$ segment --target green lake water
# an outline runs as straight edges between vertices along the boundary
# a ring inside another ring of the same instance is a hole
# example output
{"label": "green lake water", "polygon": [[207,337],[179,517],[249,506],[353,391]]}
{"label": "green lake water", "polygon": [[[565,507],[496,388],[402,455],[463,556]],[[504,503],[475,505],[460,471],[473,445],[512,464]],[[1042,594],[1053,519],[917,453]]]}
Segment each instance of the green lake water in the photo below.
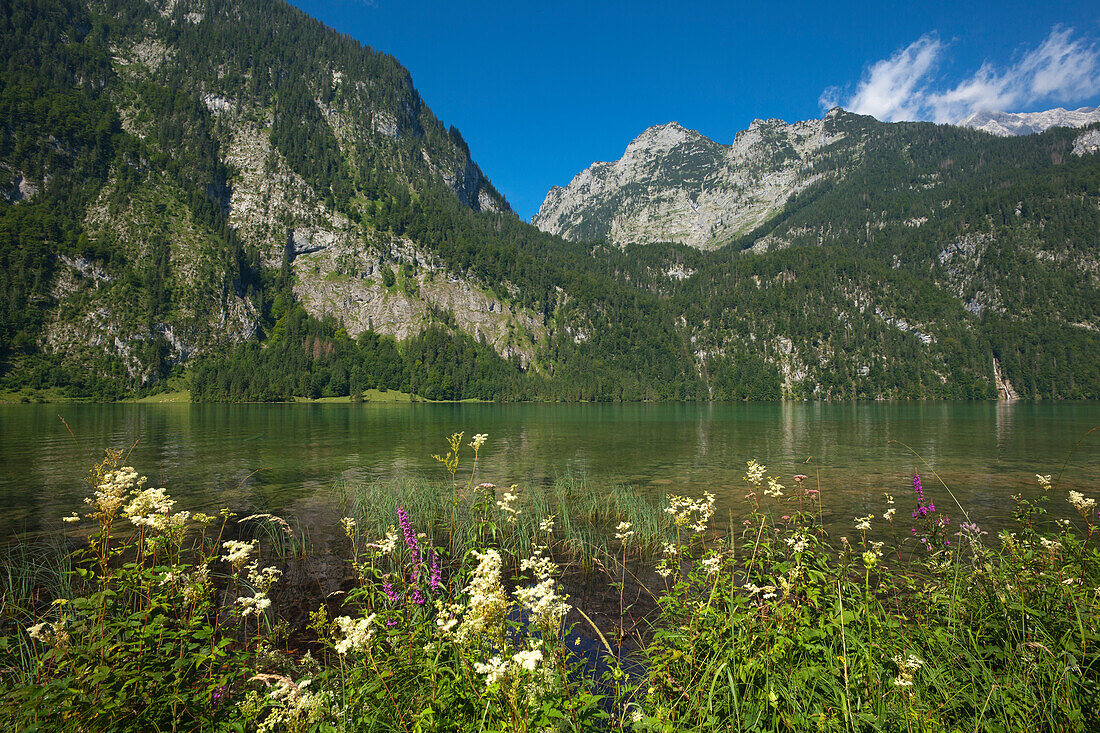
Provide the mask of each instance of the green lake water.
{"label": "green lake water", "polygon": [[592,485],[625,483],[661,502],[666,493],[699,495],[706,489],[719,496],[720,517],[737,516],[744,504],[743,468],[754,456],[791,486],[790,476],[802,472],[822,488],[827,523],[844,528],[856,514],[882,513],[884,490],[898,497],[899,514],[908,514],[912,473],[920,472],[940,508],[952,504],[925,464],[894,440],[909,444],[948,483],[971,515],[997,527],[1010,516],[1014,492],[1035,493],[1035,473],[1058,475],[1068,457],[1055,503],[1069,512],[1063,497],[1070,488],[1100,498],[1100,430],[1081,440],[1100,420],[1100,403],[919,403],[613,404],[553,405],[531,404],[288,404],[284,405],[84,404],[0,405],[0,517],[2,538],[64,531],[60,516],[82,510],[87,466],[108,447],[133,448],[128,462],[179,500],[178,508],[211,509],[227,505],[240,512],[269,511],[311,522],[338,516],[336,483],[415,475],[443,479],[446,474],[430,455],[446,452],[446,436],[457,431],[488,433],[477,479],[502,484],[538,485],[564,475],[587,476]]}

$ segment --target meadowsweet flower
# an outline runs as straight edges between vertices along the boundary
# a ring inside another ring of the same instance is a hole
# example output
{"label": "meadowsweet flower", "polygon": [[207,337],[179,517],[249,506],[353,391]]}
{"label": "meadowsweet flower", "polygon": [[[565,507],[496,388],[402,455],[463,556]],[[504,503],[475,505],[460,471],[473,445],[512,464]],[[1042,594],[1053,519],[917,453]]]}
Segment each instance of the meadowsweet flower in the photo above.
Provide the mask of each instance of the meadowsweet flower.
{"label": "meadowsweet flower", "polygon": [[630,522],[625,521],[621,521],[616,528],[616,538],[624,542],[634,535],[634,531]]}
{"label": "meadowsweet flower", "polygon": [[475,434],[469,445],[476,453],[483,446],[487,439],[487,434]]}
{"label": "meadowsweet flower", "polygon": [[891,507],[886,510],[882,516],[884,520],[892,522],[897,510],[896,511],[896,507]]}
{"label": "meadowsweet flower", "polygon": [[870,543],[872,550],[878,558],[883,557],[882,547],[883,548],[885,542],[878,541],[873,541]]}
{"label": "meadowsweet flower", "polygon": [[549,534],[553,532],[555,524],[555,515],[550,515],[540,523],[540,531]]}
{"label": "meadowsweet flower", "polygon": [[754,459],[747,461],[747,468],[744,478],[747,482],[756,486],[760,486],[764,480],[765,476],[766,467],[760,464]]}
{"label": "meadowsweet flower", "polygon": [[62,517],[62,521],[66,523],[76,523],[81,521],[81,517],[75,512],[68,516]]}
{"label": "meadowsweet flower", "polygon": [[661,560],[656,564],[655,571],[661,577],[667,579],[672,574],[672,570],[669,566],[667,560]]}
{"label": "meadowsweet flower", "polygon": [[805,551],[808,547],[809,540],[805,534],[799,533],[791,537],[786,538],[786,542],[795,554],[799,554]]}
{"label": "meadowsweet flower", "polygon": [[229,563],[238,571],[242,568],[252,553],[257,550],[258,542],[227,541],[222,543],[222,547],[227,553],[220,558]]}
{"label": "meadowsweet flower", "polygon": [[536,627],[545,631],[557,631],[570,608],[564,597],[558,594],[553,574],[558,568],[547,555],[547,548],[539,546],[535,548],[534,555],[521,561],[521,570],[533,572],[536,582],[530,586],[518,588],[513,592],[518,601],[529,610],[532,622]]}
{"label": "meadowsweet flower", "polygon": [[715,495],[706,491],[702,500],[696,501],[688,497],[673,495],[666,495],[670,505],[663,511],[671,516],[676,526],[687,526],[697,533],[705,532],[714,513]]}
{"label": "meadowsweet flower", "polygon": [[1075,491],[1069,491],[1069,501],[1082,516],[1086,516],[1096,503],[1095,499],[1091,498],[1087,498],[1079,492]]}
{"label": "meadowsweet flower", "polygon": [[489,549],[484,553],[473,552],[479,563],[465,591],[469,598],[467,609],[458,633],[462,641],[473,639],[483,633],[499,633],[509,606],[508,598],[501,583],[501,574],[502,560],[496,549]]}
{"label": "meadowsweet flower", "polygon": [[1036,474],[1037,481],[1040,486],[1044,491],[1048,491],[1051,487],[1051,475],[1046,475]]}
{"label": "meadowsweet flower", "polygon": [[764,495],[774,498],[779,498],[783,496],[783,491],[785,487],[774,477],[769,477],[767,480],[768,487],[763,490]]}
{"label": "meadowsweet flower", "polygon": [[139,479],[137,472],[131,467],[126,466],[113,471],[108,471],[93,491],[93,496],[84,499],[94,509],[93,516],[102,520],[108,520],[114,517],[126,502],[126,497],[134,487],[142,485],[145,480],[144,476]]}
{"label": "meadowsweet flower", "polygon": [[503,677],[507,673],[508,667],[507,662],[503,661],[500,656],[492,656],[486,663],[476,662],[474,664],[475,671],[486,676],[486,686],[491,687]]}
{"label": "meadowsweet flower", "polygon": [[387,530],[385,538],[378,543],[372,546],[377,548],[382,555],[389,555],[393,553],[396,548],[398,538],[396,529],[392,524]]}
{"label": "meadowsweet flower", "polygon": [[252,596],[242,596],[237,598],[237,602],[242,608],[241,613],[242,617],[247,617],[251,615],[261,616],[264,612],[270,606],[271,602],[264,592],[258,591]]}
{"label": "meadowsweet flower", "polygon": [[147,488],[133,495],[130,502],[122,509],[122,515],[128,518],[136,526],[159,530],[163,529],[165,525],[165,520],[176,502],[170,498],[164,488]]}
{"label": "meadowsweet flower", "polygon": [[250,584],[261,591],[265,592],[282,576],[282,571],[271,565],[260,570],[258,561],[253,561],[247,568],[248,579]]}
{"label": "meadowsweet flower", "polygon": [[345,517],[341,519],[341,524],[345,534],[348,538],[354,540],[356,523],[354,519],[350,517]]}
{"label": "meadowsweet flower", "polygon": [[897,666],[899,671],[899,675],[894,682],[895,686],[902,687],[909,687],[913,685],[914,674],[923,666],[924,662],[919,658],[911,654],[906,657],[902,655],[895,655],[892,659]]}
{"label": "meadowsweet flower", "polygon": [[518,486],[514,485],[503,494],[502,498],[495,503],[501,511],[506,514],[506,521],[513,524],[517,521],[518,516],[522,514],[522,510],[516,508],[515,503],[519,497],[514,492]]}
{"label": "meadowsweet flower", "polygon": [[530,649],[517,652],[513,655],[512,660],[519,668],[532,672],[536,671],[540,662],[543,660],[543,655],[539,646],[542,641],[538,642]]}
{"label": "meadowsweet flower", "polygon": [[858,531],[865,532],[871,530],[871,522],[874,517],[873,513],[862,517],[857,517],[855,527]]}
{"label": "meadowsweet flower", "polygon": [[1041,545],[1046,549],[1052,552],[1056,552],[1057,550],[1061,549],[1062,545],[1059,541],[1044,537],[1043,536],[1040,540]]}
{"label": "meadowsweet flower", "polygon": [[373,613],[365,618],[355,619],[345,616],[334,618],[334,623],[342,638],[336,643],[335,648],[338,654],[344,656],[350,651],[358,651],[366,646],[373,634],[372,626],[377,616]]}
{"label": "meadowsweet flower", "polygon": [[722,561],[721,555],[715,554],[702,560],[701,562],[708,575],[716,575],[720,572]]}

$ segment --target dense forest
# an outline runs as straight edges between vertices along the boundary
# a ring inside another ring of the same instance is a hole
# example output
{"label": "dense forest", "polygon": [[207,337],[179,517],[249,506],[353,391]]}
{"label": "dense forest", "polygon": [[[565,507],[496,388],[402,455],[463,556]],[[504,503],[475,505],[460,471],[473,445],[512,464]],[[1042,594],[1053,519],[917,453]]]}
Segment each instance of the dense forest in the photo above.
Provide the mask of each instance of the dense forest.
{"label": "dense forest", "polygon": [[[519,220],[477,167],[462,136],[430,113],[400,63],[324,26],[278,0],[183,0],[172,4],[126,0],[15,0],[0,9],[0,386],[62,389],[75,398],[114,399],[186,383],[196,401],[358,397],[367,389],[403,390],[429,399],[626,400],[995,397],[994,360],[1021,397],[1100,398],[1097,282],[1100,181],[1099,156],[1071,154],[1077,130],[1006,139],[945,125],[887,124],[841,112],[828,122],[844,134],[805,173],[821,177],[759,230],[710,253],[660,241],[620,247],[553,237]],[[444,286],[465,293],[495,320],[478,324],[444,304]]]}

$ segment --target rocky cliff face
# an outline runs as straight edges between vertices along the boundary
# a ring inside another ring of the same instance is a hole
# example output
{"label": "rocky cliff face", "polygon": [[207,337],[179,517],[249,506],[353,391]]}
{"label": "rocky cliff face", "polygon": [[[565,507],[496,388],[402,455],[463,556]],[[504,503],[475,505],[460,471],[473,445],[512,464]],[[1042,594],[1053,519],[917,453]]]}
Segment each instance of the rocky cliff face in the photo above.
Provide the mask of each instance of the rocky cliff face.
{"label": "rocky cliff face", "polygon": [[614,162],[599,162],[578,174],[567,187],[553,187],[531,222],[541,229],[571,239],[607,239],[621,246],[632,242],[673,241],[704,249],[716,248],[762,224],[776,214],[790,198],[822,177],[810,169],[818,153],[844,136],[832,126],[832,113],[825,119],[787,124],[779,120],[756,120],[729,145],[722,145],[674,122],[649,128],[629,144],[622,158]]}
{"label": "rocky cliff face", "polygon": [[1028,135],[1042,132],[1052,127],[1083,127],[1100,121],[1100,109],[1093,107],[1083,107],[1072,111],[1061,108],[1032,113],[976,112],[958,122],[959,126],[968,127],[981,130],[1000,136]]}

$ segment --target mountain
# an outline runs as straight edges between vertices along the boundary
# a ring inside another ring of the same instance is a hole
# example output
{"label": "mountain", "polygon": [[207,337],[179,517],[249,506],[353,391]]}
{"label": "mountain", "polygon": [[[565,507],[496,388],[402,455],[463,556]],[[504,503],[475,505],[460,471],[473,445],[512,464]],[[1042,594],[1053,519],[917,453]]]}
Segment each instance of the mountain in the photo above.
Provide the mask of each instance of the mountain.
{"label": "mountain", "polygon": [[726,147],[674,124],[651,129],[631,144],[623,161],[592,166],[540,213],[541,230],[519,220],[477,165],[460,133],[434,116],[400,63],[326,27],[279,0],[12,0],[0,8],[0,288],[0,388],[59,389],[74,398],[110,399],[187,385],[194,400],[281,400],[297,396],[357,398],[370,388],[402,390],[433,399],[635,400],[828,398],[1100,397],[1100,310],[1097,300],[1100,169],[1095,129],[1005,138],[953,126],[886,124],[838,110],[810,123],[756,122]]}
{"label": "mountain", "polygon": [[1031,113],[1015,113],[982,111],[973,113],[956,123],[960,126],[973,128],[1001,136],[1026,135],[1042,132],[1052,127],[1084,127],[1100,121],[1100,109],[1093,107],[1083,107],[1072,111],[1060,108]]}
{"label": "mountain", "polygon": [[628,145],[622,158],[612,163],[595,163],[577,175],[566,188],[553,187],[531,221],[542,230],[571,239],[608,239],[618,244],[659,240],[676,241],[704,249],[716,247],[750,231],[780,212],[789,198],[813,183],[820,177],[808,172],[817,153],[838,139],[831,117],[788,125],[779,120],[755,120],[748,130],[738,133],[732,145],[723,146],[674,122],[649,128]]}
{"label": "mountain", "polygon": [[[1100,156],[1096,155],[1098,132],[1055,129],[1035,136],[996,138],[966,128],[925,123],[887,123],[837,110],[818,123],[763,123],[781,142],[757,146],[758,191],[774,181],[772,201],[722,189],[731,168],[729,149],[675,127],[650,128],[617,163],[593,165],[564,189],[551,190],[535,222],[572,238],[602,234],[631,253],[640,227],[649,241],[674,241],[682,246],[664,287],[683,323],[708,387],[739,390],[724,379],[731,365],[758,358],[761,368],[776,369],[784,396],[816,396],[850,396],[944,394],[1060,395],[1096,393],[1100,352],[1100,212]],[[748,217],[761,224],[716,249],[724,225]],[[809,129],[816,144],[774,154],[795,131]],[[697,151],[697,166],[683,166],[684,150]],[[708,206],[674,206],[686,196]],[[973,392],[958,384],[974,374]],[[732,147],[756,136],[742,133]],[[647,200],[660,210],[644,210]]]}

